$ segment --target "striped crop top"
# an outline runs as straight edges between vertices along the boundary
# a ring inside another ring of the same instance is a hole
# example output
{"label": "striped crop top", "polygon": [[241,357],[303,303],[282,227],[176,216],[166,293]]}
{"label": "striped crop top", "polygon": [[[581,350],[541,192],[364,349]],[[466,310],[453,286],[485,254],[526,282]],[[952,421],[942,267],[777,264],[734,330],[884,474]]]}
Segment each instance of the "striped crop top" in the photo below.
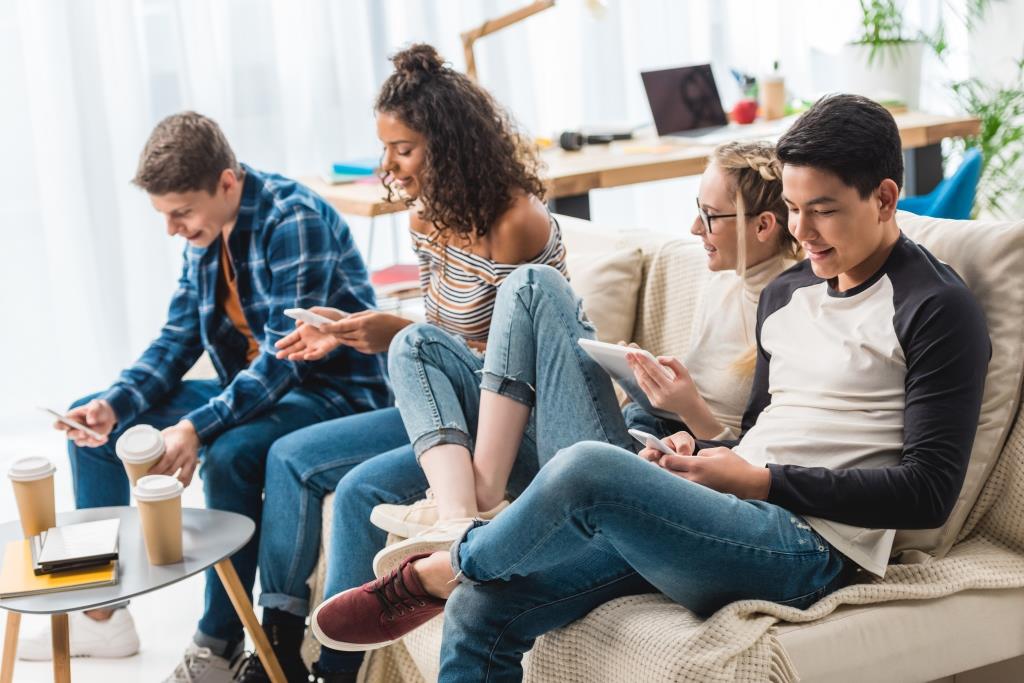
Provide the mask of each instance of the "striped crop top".
{"label": "striped crop top", "polygon": [[[502,264],[460,248],[438,242],[436,234],[426,235],[411,230],[413,246],[419,262],[420,281],[427,321],[469,341],[486,342],[498,287],[520,264]],[[560,227],[552,216],[549,238],[541,253],[525,263],[550,265],[566,276],[565,252]]]}

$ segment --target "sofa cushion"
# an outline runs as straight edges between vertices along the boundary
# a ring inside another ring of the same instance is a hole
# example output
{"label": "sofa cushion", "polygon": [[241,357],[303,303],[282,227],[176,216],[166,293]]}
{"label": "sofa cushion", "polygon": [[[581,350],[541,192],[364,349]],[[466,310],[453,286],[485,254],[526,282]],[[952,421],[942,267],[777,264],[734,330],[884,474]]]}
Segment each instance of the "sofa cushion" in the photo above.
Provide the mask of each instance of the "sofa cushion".
{"label": "sofa cushion", "polygon": [[631,340],[636,316],[636,304],[642,276],[644,255],[640,248],[628,248],[595,257],[584,254],[568,253],[567,266],[573,289],[582,300],[584,311],[596,328],[597,339],[611,343]]}
{"label": "sofa cushion", "polygon": [[933,600],[909,600],[863,606],[846,605],[824,618],[804,624],[782,624],[776,628],[776,634],[804,683],[825,682],[831,683],[873,681],[927,681],[1024,654],[1024,589],[1007,590],[972,590]]}
{"label": "sofa cushion", "polygon": [[[1024,222],[957,221],[931,218],[900,212],[897,217],[898,224],[907,236],[921,244],[958,273],[974,294],[986,317],[992,346],[992,357],[988,368],[979,426],[972,451],[968,472],[957,503],[946,524],[937,530],[898,531],[893,552],[916,550],[941,557],[946,554],[960,534],[971,510],[1008,436],[1012,420],[1016,414],[1024,371],[1024,243]],[[914,553],[905,553],[900,561],[912,561]]]}

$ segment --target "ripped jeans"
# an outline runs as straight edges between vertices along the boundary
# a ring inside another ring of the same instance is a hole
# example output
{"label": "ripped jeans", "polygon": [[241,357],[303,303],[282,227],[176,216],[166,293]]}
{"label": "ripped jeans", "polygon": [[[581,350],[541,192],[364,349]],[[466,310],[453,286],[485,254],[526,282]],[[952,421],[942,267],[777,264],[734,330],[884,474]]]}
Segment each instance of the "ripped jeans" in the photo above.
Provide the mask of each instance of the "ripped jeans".
{"label": "ripped jeans", "polygon": [[580,302],[561,273],[547,265],[524,265],[512,272],[499,288],[491,321],[486,354],[483,360],[460,339],[430,324],[409,325],[393,339],[389,353],[389,370],[399,408],[417,459],[428,449],[444,444],[462,445],[473,453],[482,390],[495,392],[533,408],[518,455],[517,466],[541,467],[561,449],[583,440],[596,440],[634,450],[607,374],[577,345],[578,338],[594,339],[594,326],[585,318]]}

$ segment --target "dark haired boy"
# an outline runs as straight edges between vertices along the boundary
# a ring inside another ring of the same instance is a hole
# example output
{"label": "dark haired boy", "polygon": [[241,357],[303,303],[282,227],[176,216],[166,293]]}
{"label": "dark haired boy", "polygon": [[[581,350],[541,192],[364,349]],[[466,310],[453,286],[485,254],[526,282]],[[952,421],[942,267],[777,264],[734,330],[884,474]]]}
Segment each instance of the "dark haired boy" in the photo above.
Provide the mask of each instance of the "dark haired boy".
{"label": "dark haired boy", "polygon": [[[344,220],[319,197],[297,182],[238,163],[217,123],[191,111],[164,118],[154,129],[142,153],[134,183],[147,192],[154,208],[165,218],[167,234],[185,239],[182,275],[170,303],[167,323],[136,363],[124,371],[110,388],[75,402],[68,415],[100,434],[99,440],[77,430],[68,431],[76,504],[80,508],[129,504],[129,483],[113,444],[127,428],[143,423],[161,429],[167,451],[149,473],[175,475],[188,486],[200,461],[207,507],[244,514],[260,524],[266,452],[276,438],[312,423],[386,406],[390,400],[384,358],[343,347],[318,363],[297,363],[276,359],[275,342],[295,327],[283,310],[294,307],[333,306],[349,312],[370,309],[376,304],[363,261]],[[242,644],[242,626],[217,575],[211,569],[206,576],[205,611],[183,661],[170,679],[209,683],[232,680],[231,663]],[[70,653],[74,656],[128,656],[139,648],[134,626],[126,609],[105,609],[72,616]],[[252,591],[257,563],[258,533],[231,559],[244,586]],[[217,380],[183,380],[183,376],[205,350],[218,374]],[[26,640],[19,652],[25,657],[48,658],[49,644]]]}
{"label": "dark haired boy", "polygon": [[666,438],[675,455],[644,449],[639,459],[611,444],[584,441],[557,454],[540,472],[520,498],[492,522],[477,524],[449,551],[407,558],[393,574],[329,598],[313,614],[313,629],[320,641],[336,649],[370,649],[400,638],[442,610],[445,614],[439,681],[514,680],[522,676],[521,657],[539,635],[578,619],[600,604],[623,595],[657,590],[702,616],[738,599],[765,599],[804,608],[846,583],[853,568],[884,575],[896,529],[935,528],[947,521],[963,482],[978,420],[990,346],[983,312],[956,273],[902,234],[894,218],[903,172],[899,132],[889,112],[861,96],[837,95],[819,100],[779,141],[784,197],[790,209],[789,228],[809,257],[781,275],[761,293],[756,325],[758,356],[753,387],[739,442],[697,444],[684,431]]}

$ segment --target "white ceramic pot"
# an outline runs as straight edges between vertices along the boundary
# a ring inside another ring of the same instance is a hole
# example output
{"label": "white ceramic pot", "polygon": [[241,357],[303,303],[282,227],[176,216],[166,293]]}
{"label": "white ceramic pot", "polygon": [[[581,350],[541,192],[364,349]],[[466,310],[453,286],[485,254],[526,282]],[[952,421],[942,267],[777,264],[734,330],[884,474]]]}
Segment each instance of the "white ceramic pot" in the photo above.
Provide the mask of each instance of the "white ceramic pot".
{"label": "white ceramic pot", "polygon": [[918,109],[921,81],[921,67],[924,43],[915,41],[892,45],[880,46],[869,65],[870,46],[855,44],[844,45],[841,53],[842,91],[863,95],[879,101],[890,100],[899,100],[906,103],[910,110]]}

